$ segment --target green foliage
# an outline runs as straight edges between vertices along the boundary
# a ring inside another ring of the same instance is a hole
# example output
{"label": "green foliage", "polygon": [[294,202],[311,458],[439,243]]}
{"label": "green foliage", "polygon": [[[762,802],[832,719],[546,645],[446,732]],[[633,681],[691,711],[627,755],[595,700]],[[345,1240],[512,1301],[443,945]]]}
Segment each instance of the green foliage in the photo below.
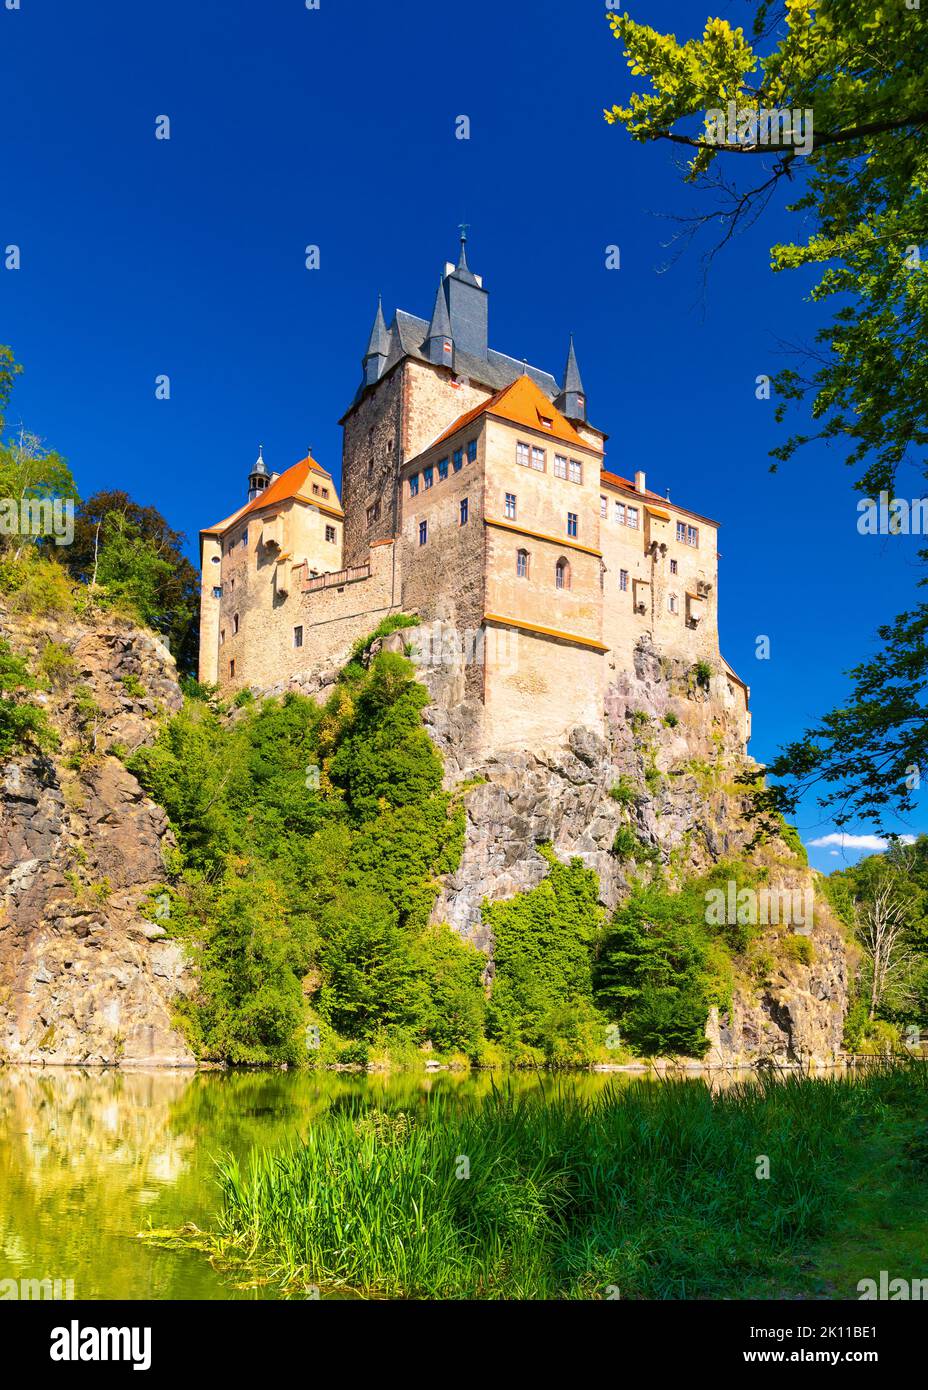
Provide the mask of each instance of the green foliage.
{"label": "green foliage", "polygon": [[663,718],[663,722],[665,726],[672,729],[677,727],[679,723],[678,716],[672,711],[668,711]]}
{"label": "green foliage", "polygon": [[44,710],[25,696],[36,688],[36,682],[30,674],[24,660],[15,654],[6,639],[0,639],[0,761],[5,761],[13,753],[30,750],[49,751],[57,746],[58,740]]}
{"label": "green foliage", "polygon": [[784,952],[789,958],[809,967],[815,961],[815,949],[812,940],[808,937],[795,934],[791,934],[784,940],[783,947]]}
{"label": "green foliage", "polygon": [[[760,1079],[715,1091],[695,1081],[635,1082],[591,1101],[560,1094],[519,1099],[499,1091],[477,1106],[453,1108],[436,1099],[413,1113],[349,1108],[305,1127],[305,1136],[274,1152],[256,1147],[246,1167],[233,1158],[220,1160],[221,1211],[213,1232],[151,1233],[151,1242],[190,1243],[241,1280],[243,1260],[257,1279],[272,1278],[295,1294],[310,1284],[367,1295],[405,1298],[604,1299],[617,1287],[625,1300],[821,1297],[828,1280],[817,1250],[824,1237],[846,1235],[845,1220],[866,1234],[866,1266],[840,1283],[839,1297],[855,1295],[854,1278],[875,1270],[872,1234],[903,1223],[923,1174],[928,1095],[924,1066],[873,1068],[860,1077]],[[757,1182],[757,1153],[768,1155],[774,1182]],[[862,1220],[861,1193],[878,1192],[877,1203]],[[919,1249],[917,1221],[908,1227],[910,1248]],[[469,1179],[461,1181],[460,1156],[469,1159]]]}
{"label": "green foliage", "polygon": [[577,858],[563,866],[547,845],[539,849],[549,865],[549,875],[535,888],[506,901],[484,904],[482,916],[494,935],[494,979],[487,1012],[488,1034],[516,1052],[523,1044],[546,1051],[553,1046],[553,1025],[561,1027],[559,1010],[585,1010],[585,1016],[593,1017],[592,978],[592,948],[602,924],[596,875]]}
{"label": "green foliage", "polygon": [[73,544],[67,550],[67,563],[72,576],[82,584],[101,586],[93,592],[101,605],[122,611],[164,635],[182,673],[191,674],[196,668],[198,642],[199,578],[183,550],[185,537],[172,529],[157,508],[136,503],[123,491],[102,491],[80,504],[76,513]]}
{"label": "green foliage", "polygon": [[357,640],[351,650],[346,669],[351,670],[370,649],[376,641],[391,634],[395,631],[418,626],[420,621],[418,617],[403,613],[396,613],[387,616],[370,634]]}
{"label": "green foliage", "polygon": [[77,670],[77,663],[67,646],[50,640],[40,653],[37,663],[38,674],[43,681],[54,690],[65,689],[73,680]]}
{"label": "green foliage", "polygon": [[[799,240],[771,248],[773,271],[797,271],[813,302],[831,311],[798,365],[781,369],[775,381],[777,422],[800,408],[804,416],[772,451],[772,471],[815,440],[838,446],[860,492],[870,499],[890,494],[909,463],[925,473],[928,441],[928,283],[926,197],[928,182],[928,23],[916,0],[874,6],[869,0],[794,0],[786,5],[754,0],[753,42],[725,19],[708,19],[702,37],[681,42],[621,14],[608,17],[634,78],[646,78],[651,87],[604,113],[640,141],[672,141],[694,152],[688,177],[714,192],[713,209],[703,220],[726,241],[767,209],[777,187],[791,186]],[[928,753],[928,604],[921,600],[878,628],[878,652],[852,669],[849,695],[779,754],[768,770],[784,784],[765,789],[758,809],[791,812],[813,786],[836,824],[892,824],[892,812],[906,816],[917,808],[912,769],[925,766]],[[809,151],[779,140],[771,146],[707,138],[709,110],[727,111],[729,101],[739,108],[814,112],[814,145]]]}
{"label": "green foliage", "polygon": [[704,1030],[710,1003],[707,943],[699,924],[682,916],[689,904],[659,888],[640,888],[618,909],[602,946],[597,965],[595,982],[598,1002],[621,1024],[622,1032],[636,1050],[646,1056],[682,1054],[701,1058],[709,1047]]}
{"label": "green foliage", "polygon": [[203,700],[188,700],[152,746],[134,754],[128,765],[169,814],[183,856],[173,925],[199,962],[199,993],[186,1008],[188,1026],[199,1052],[228,1060],[306,1062],[309,1009],[344,1042],[422,1044],[466,1050],[479,1044],[483,1020],[482,954],[428,922],[438,889],[437,875],[455,868],[463,840],[463,812],[443,790],[441,760],[420,724],[426,696],[403,657],[381,652],[369,667],[336,688],[324,709],[302,696],[243,704],[241,717],[227,722]]}
{"label": "green foliage", "polygon": [[21,365],[16,362],[10,346],[0,345],[0,432],[3,428],[5,423],[4,415],[16,378],[22,371]]}
{"label": "green foliage", "polygon": [[18,560],[12,553],[0,558],[0,590],[9,595],[9,603],[12,610],[30,617],[67,617],[75,611],[75,588],[63,566],[55,558],[45,557],[30,546]]}
{"label": "green foliage", "polygon": [[623,775],[610,789],[609,796],[619,804],[628,807],[636,801],[636,791],[631,779]]}
{"label": "green foliage", "polygon": [[706,660],[700,660],[695,663],[692,669],[694,678],[698,686],[708,691],[713,674],[713,668]]}

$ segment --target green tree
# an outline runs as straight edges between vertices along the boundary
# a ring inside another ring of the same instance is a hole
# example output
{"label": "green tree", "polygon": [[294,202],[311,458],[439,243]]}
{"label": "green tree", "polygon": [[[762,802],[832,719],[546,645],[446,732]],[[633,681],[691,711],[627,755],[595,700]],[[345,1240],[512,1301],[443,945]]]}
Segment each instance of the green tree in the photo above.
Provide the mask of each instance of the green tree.
{"label": "green tree", "polygon": [[129,607],[142,622],[165,634],[180,671],[191,674],[196,668],[198,642],[199,581],[197,572],[184,553],[184,535],[172,529],[157,508],[136,503],[122,490],[99,491],[77,508],[74,540],[67,553],[67,565],[73,577],[82,583],[103,585],[112,599]]}
{"label": "green tree", "polygon": [[709,1046],[705,1030],[711,998],[705,941],[700,930],[682,915],[680,898],[659,888],[638,889],[616,914],[601,949],[596,969],[595,982],[597,1002],[620,1024],[623,1036],[640,1054],[703,1056]]}
{"label": "green tree", "polygon": [[[928,276],[924,260],[928,235],[928,12],[925,7],[854,0],[761,0],[751,5],[753,40],[723,19],[708,19],[702,38],[682,42],[621,14],[608,19],[623,48],[633,77],[651,85],[604,113],[638,141],[665,141],[692,151],[687,180],[710,194],[709,210],[681,220],[686,232],[722,228],[721,243],[762,214],[779,186],[789,185],[804,239],[772,248],[773,270],[814,271],[813,301],[833,308],[800,370],[788,366],[776,376],[777,417],[803,402],[813,427],[796,430],[773,450],[775,468],[816,438],[841,445],[858,489],[871,497],[892,487],[904,463],[924,471],[928,437]],[[854,669],[852,696],[770,764],[769,771],[789,784],[766,791],[760,807],[790,812],[803,791],[817,783],[829,789],[823,799],[840,824],[861,813],[880,821],[891,805],[904,812],[911,806],[911,768],[924,758],[928,653],[923,640],[928,608],[922,601],[878,630],[884,652]],[[737,110],[810,110],[815,140],[808,154],[782,135],[764,144],[746,121],[734,141],[709,118],[710,111],[726,112],[731,101]]]}

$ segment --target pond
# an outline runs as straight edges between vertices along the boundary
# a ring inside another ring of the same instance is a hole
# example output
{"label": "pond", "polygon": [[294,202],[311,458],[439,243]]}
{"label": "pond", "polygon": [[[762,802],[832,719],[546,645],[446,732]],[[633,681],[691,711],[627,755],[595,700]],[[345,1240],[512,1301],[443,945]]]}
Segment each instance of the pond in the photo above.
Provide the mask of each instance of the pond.
{"label": "pond", "polygon": [[0,1280],[59,1280],[75,1299],[219,1299],[273,1296],[273,1289],[236,1291],[197,1252],[156,1249],[134,1238],[146,1227],[175,1228],[189,1222],[209,1228],[217,1208],[214,1157],[229,1151],[244,1159],[253,1147],[272,1148],[323,1121],[328,1110],[360,1100],[394,1109],[415,1110],[441,1096],[475,1101],[495,1084],[530,1092],[568,1088],[590,1099],[611,1084],[622,1086],[637,1078],[631,1075],[500,1073],[372,1074],[285,1072],[98,1072],[66,1068],[35,1069],[0,1067]]}

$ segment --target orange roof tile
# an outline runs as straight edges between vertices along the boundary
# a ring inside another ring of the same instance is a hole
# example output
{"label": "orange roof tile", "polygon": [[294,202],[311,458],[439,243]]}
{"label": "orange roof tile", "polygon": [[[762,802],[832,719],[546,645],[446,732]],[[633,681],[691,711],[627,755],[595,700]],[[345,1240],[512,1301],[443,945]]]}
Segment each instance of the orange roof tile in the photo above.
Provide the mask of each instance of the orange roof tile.
{"label": "orange roof tile", "polygon": [[[464,428],[483,414],[489,414],[544,433],[589,451],[601,453],[595,446],[586,442],[528,374],[524,374],[492,397],[460,417],[428,447],[434,447]],[[544,420],[550,420],[550,425],[545,425]]]}
{"label": "orange roof tile", "polygon": [[[269,506],[297,497],[309,501],[313,500],[307,480],[312,472],[331,482],[331,475],[309,455],[285,471],[249,503],[226,519],[209,528],[204,528],[201,534],[220,534],[245,516]],[[326,509],[342,514],[338,495],[333,486],[334,503]]]}

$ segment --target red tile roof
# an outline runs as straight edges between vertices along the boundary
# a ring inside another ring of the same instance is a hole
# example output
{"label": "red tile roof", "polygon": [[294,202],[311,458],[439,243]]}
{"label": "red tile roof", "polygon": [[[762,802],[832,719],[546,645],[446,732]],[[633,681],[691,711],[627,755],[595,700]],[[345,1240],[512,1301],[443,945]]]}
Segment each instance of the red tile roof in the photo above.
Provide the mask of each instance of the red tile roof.
{"label": "red tile roof", "polygon": [[[226,519],[209,528],[204,528],[202,534],[220,534],[244,517],[269,506],[297,497],[309,501],[313,501],[309,480],[311,473],[331,483],[331,475],[309,455],[285,471],[249,503]],[[324,503],[317,504],[342,516],[339,498],[333,483],[332,488],[333,498],[331,505]]]}
{"label": "red tile roof", "polygon": [[585,441],[529,375],[524,374],[489,399],[461,416],[433,442],[430,448],[440,444],[484,414],[489,414],[544,433],[586,450],[601,453],[595,446]]}

